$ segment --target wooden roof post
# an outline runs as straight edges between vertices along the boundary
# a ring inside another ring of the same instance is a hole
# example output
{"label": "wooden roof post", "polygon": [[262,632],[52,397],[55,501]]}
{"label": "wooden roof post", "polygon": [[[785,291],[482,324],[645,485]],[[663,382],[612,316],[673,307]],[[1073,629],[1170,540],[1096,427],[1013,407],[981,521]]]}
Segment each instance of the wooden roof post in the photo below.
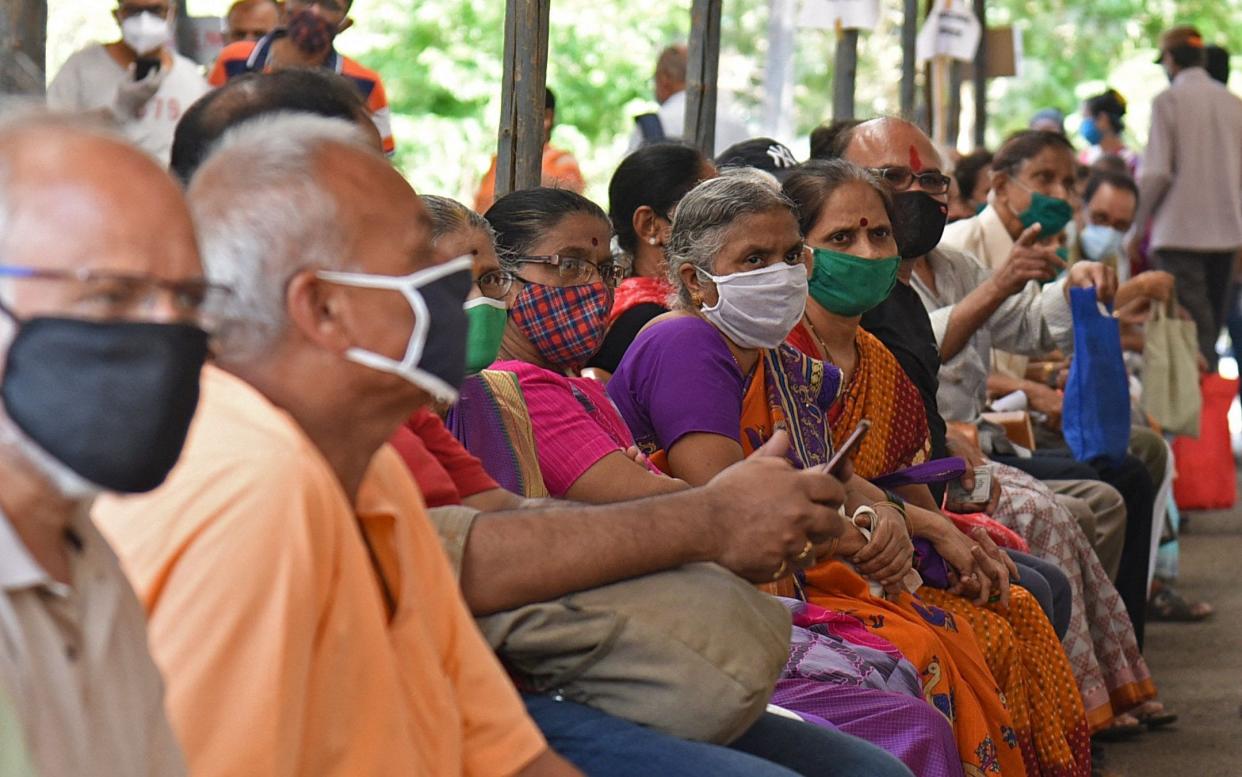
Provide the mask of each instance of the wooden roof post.
{"label": "wooden roof post", "polygon": [[919,0],[903,0],[904,15],[901,32],[902,54],[902,73],[900,91],[900,109],[902,117],[911,121],[916,120],[916,44],[919,21]]}
{"label": "wooden roof post", "polygon": [[857,71],[857,52],[859,37],[859,29],[843,29],[838,19],[836,33],[836,43],[833,85],[833,121],[853,119],[855,114],[855,91]]}
{"label": "wooden roof post", "polygon": [[988,114],[987,87],[987,63],[988,59],[987,44],[986,0],[974,0],[974,12],[982,28],[982,33],[974,62],[974,97],[975,101],[974,144],[976,148],[984,148],[986,144],[986,134]]}
{"label": "wooden roof post", "polygon": [[47,5],[46,0],[0,0],[0,95],[9,94],[41,95],[45,92],[46,72],[46,53]]}
{"label": "wooden roof post", "polygon": [[686,116],[683,137],[698,148],[709,158],[714,157],[716,115],[717,111],[717,87],[720,45],[722,0],[692,0],[691,28],[688,49]]}
{"label": "wooden roof post", "polygon": [[500,121],[495,196],[499,198],[511,192],[540,186],[544,134],[545,96],[548,53],[550,0],[506,0],[501,117]]}

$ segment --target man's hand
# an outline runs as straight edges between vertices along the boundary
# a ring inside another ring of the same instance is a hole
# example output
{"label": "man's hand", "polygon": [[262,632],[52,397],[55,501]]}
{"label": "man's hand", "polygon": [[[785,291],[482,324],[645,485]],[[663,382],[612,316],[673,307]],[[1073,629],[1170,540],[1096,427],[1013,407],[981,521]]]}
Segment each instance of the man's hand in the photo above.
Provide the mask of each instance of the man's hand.
{"label": "man's hand", "polygon": [[1037,244],[1042,227],[1038,224],[1034,224],[1023,232],[1015,243],[1005,263],[996,270],[991,279],[1006,296],[1011,296],[1019,292],[1032,280],[1044,282],[1053,279],[1065,264],[1050,246],[1042,246]]}
{"label": "man's hand", "polygon": [[151,70],[142,80],[137,81],[133,80],[136,64],[131,63],[127,71],[127,78],[118,86],[111,108],[114,118],[121,123],[127,123],[138,117],[142,109],[158,91],[167,75],[167,69],[163,67]]}
{"label": "man's hand", "polygon": [[747,459],[724,470],[702,488],[711,506],[706,512],[712,525],[703,540],[715,543],[713,558],[718,563],[752,582],[770,582],[779,570],[811,566],[847,528],[837,509],[845,502],[845,490],[838,480],[820,469],[796,470],[784,456],[788,446],[788,434],[779,430],[770,440]]}
{"label": "man's hand", "polygon": [[1069,299],[1069,289],[1077,287],[1095,287],[1098,301],[1105,303],[1111,302],[1117,293],[1117,277],[1115,271],[1110,267],[1099,262],[1087,261],[1082,261],[1075,264],[1070,268],[1065,289],[1066,299]]}
{"label": "man's hand", "polygon": [[1030,381],[1025,381],[1021,389],[1027,394],[1030,409],[1045,415],[1051,428],[1059,428],[1063,405],[1063,395],[1055,389]]}
{"label": "man's hand", "polygon": [[1172,298],[1175,287],[1175,277],[1169,273],[1162,271],[1148,271],[1138,275],[1135,279],[1141,282],[1144,296],[1166,304]]}

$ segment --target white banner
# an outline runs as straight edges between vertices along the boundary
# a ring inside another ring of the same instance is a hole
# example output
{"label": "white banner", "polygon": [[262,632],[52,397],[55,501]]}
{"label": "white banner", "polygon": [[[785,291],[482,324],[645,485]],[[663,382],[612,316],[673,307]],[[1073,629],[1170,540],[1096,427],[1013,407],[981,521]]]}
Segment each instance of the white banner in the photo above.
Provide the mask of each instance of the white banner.
{"label": "white banner", "polygon": [[800,27],[834,29],[839,18],[842,29],[874,30],[878,24],[880,12],[880,0],[802,0],[798,21]]}

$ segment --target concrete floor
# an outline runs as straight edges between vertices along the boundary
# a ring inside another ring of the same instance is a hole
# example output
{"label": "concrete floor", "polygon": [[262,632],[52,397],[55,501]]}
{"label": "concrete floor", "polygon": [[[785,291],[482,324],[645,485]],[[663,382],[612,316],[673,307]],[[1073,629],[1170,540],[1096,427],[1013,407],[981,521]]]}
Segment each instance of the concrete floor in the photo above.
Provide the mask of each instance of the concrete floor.
{"label": "concrete floor", "polygon": [[1190,600],[1207,600],[1218,610],[1211,620],[1197,624],[1148,623],[1145,654],[1166,706],[1180,714],[1180,721],[1169,730],[1147,733],[1135,741],[1107,745],[1103,766],[1110,777],[1242,777],[1242,602],[1242,505],[1228,511],[1191,514],[1191,528],[1181,539],[1181,579],[1176,587]]}

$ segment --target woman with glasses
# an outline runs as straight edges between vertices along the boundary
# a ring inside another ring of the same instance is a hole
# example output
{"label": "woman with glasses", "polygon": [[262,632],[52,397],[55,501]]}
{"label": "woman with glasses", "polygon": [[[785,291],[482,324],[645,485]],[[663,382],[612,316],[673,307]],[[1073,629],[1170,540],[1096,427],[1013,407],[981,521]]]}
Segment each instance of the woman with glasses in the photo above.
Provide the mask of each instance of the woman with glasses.
{"label": "woman with glasses", "polygon": [[716,167],[697,148],[677,143],[658,143],[645,146],[626,157],[617,168],[609,184],[610,217],[614,226],[617,242],[628,264],[627,277],[620,282],[608,320],[609,330],[599,351],[589,364],[600,378],[605,378],[615,371],[626,350],[643,327],[655,317],[667,311],[672,290],[668,282],[664,256],[664,248],[677,202],[700,181],[716,176]]}
{"label": "woman with glasses", "polygon": [[[501,265],[514,279],[508,296],[515,311],[501,347],[501,359],[463,387],[462,398],[449,415],[448,426],[501,484],[529,497],[553,495],[595,503],[626,501],[687,488],[685,482],[664,476],[637,453],[628,429],[598,382],[572,374],[603,329],[599,301],[614,278],[606,254],[608,223],[598,208],[580,196],[546,188],[515,193],[499,200],[486,216],[496,232]],[[951,729],[942,715],[924,703],[918,674],[894,647],[865,633],[855,620],[805,605],[799,616],[807,628],[795,629],[783,705],[823,728],[837,728],[884,748],[925,777],[957,777],[962,773]],[[808,753],[792,747],[788,757],[801,764]],[[800,771],[805,774],[829,773],[828,763]],[[519,386],[505,387],[501,377],[515,373]],[[793,560],[777,569],[776,577],[787,576]],[[899,568],[909,569],[909,542]],[[846,548],[862,547],[857,537]],[[879,558],[879,569],[893,559]],[[894,535],[888,524],[881,533]]]}

